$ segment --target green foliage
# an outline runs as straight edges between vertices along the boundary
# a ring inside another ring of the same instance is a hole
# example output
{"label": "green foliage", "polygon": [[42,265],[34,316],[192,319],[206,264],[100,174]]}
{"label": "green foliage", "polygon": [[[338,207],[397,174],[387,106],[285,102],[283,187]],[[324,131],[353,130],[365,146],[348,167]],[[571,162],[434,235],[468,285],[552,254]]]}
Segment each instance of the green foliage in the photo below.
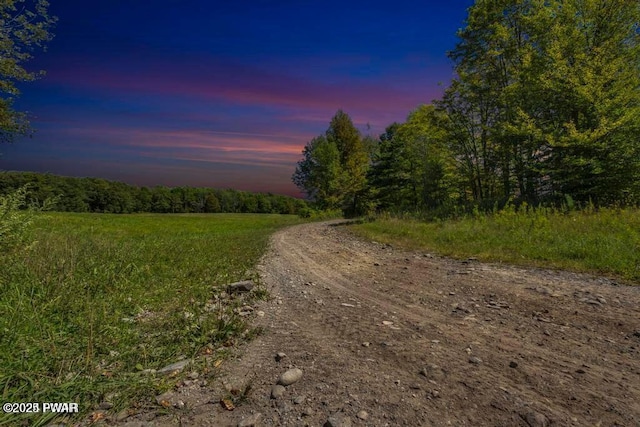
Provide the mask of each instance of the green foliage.
{"label": "green foliage", "polygon": [[[224,297],[225,284],[254,276],[253,267],[266,248],[269,235],[278,228],[301,221],[294,216],[230,214],[158,215],[131,215],[49,213],[36,215],[27,236],[34,243],[20,258],[20,262],[0,256],[0,352],[0,386],[2,401],[76,401],[84,414],[106,399],[114,404],[116,413],[125,407],[146,405],[158,394],[173,386],[178,378],[167,379],[142,370],[162,368],[182,357],[191,358],[206,353],[214,357],[210,363],[226,356],[224,348],[256,334],[233,309],[265,294],[261,286],[246,299]],[[0,425],[37,424],[47,420],[31,414],[22,419],[13,414],[0,414]],[[216,369],[203,363],[193,368],[203,374],[216,375]]]}
{"label": "green foliage", "polygon": [[362,214],[365,205],[362,200],[366,189],[366,176],[369,165],[369,157],[373,148],[368,140],[363,139],[348,115],[339,109],[333,118],[325,134],[312,139],[303,150],[303,159],[299,161],[292,177],[293,182],[314,202],[319,209],[330,209],[341,208],[346,216],[354,216]]}
{"label": "green foliage", "polygon": [[449,118],[448,129],[450,143],[466,183],[469,200],[485,205],[514,197],[530,203],[559,200],[568,194],[581,203],[591,200],[598,204],[618,203],[630,193],[636,194],[640,171],[640,142],[638,130],[640,119],[640,8],[637,3],[625,0],[479,1],[470,8],[466,27],[459,32],[460,41],[451,55],[456,65],[457,77],[439,104]]}
{"label": "green foliage", "polygon": [[232,190],[224,190],[204,188],[182,187],[170,188],[159,186],[152,188],[132,186],[122,183],[93,178],[74,178],[45,174],[31,173],[5,172],[0,174],[0,194],[12,191],[26,184],[30,185],[27,203],[41,204],[46,200],[55,198],[50,208],[57,211],[115,213],[151,212],[157,213],[264,213],[295,214],[307,205],[304,201],[283,195],[265,194],[256,194]]}
{"label": "green foliage", "polygon": [[509,207],[491,214],[475,214],[456,220],[426,222],[388,216],[379,217],[376,221],[355,226],[355,230],[368,238],[381,242],[398,244],[409,248],[433,251],[443,255],[461,258],[475,257],[481,260],[550,267],[566,268],[602,274],[611,274],[640,283],[640,211],[636,209],[607,209],[575,211],[556,210],[551,208],[533,208],[523,205],[518,209],[511,205]]}
{"label": "green foliage", "polygon": [[43,75],[44,72],[29,72],[24,67],[24,63],[32,59],[32,52],[37,48],[45,48],[46,43],[51,40],[53,36],[50,31],[57,19],[48,15],[49,2],[45,0],[0,0],[0,141],[11,141],[16,134],[25,134],[29,132],[29,124],[25,114],[13,110],[12,105],[15,97],[19,95],[19,91],[16,86],[17,82],[31,81]]}
{"label": "green foliage", "polygon": [[24,186],[11,193],[0,196],[0,254],[6,254],[17,248],[22,248],[27,239],[27,230],[33,219],[34,209],[26,209],[26,199],[28,187]]}
{"label": "green foliage", "polygon": [[368,176],[368,198],[382,211],[424,213],[430,217],[444,217],[472,211],[487,212],[503,207],[510,202],[540,206],[559,206],[566,200],[573,200],[576,206],[640,205],[640,3],[626,0],[555,0],[551,1],[477,0],[470,9],[466,26],[458,32],[459,42],[450,55],[455,64],[456,77],[435,106],[422,106],[410,114],[406,122],[389,126],[379,139]]}
{"label": "green foliage", "polygon": [[397,211],[407,210],[412,211],[428,209],[432,210],[451,205],[458,198],[457,191],[458,178],[453,156],[446,144],[441,115],[433,106],[423,105],[411,113],[405,123],[391,125],[380,138],[379,149],[369,174],[369,181],[378,197],[379,208]]}
{"label": "green foliage", "polygon": [[299,162],[293,177],[293,182],[306,193],[311,200],[315,201],[318,208],[323,209],[333,209],[339,206],[341,197],[340,186],[341,176],[342,172],[340,168],[340,155],[335,141],[330,140],[323,136],[318,136],[310,141],[305,147],[303,151],[303,159]]}

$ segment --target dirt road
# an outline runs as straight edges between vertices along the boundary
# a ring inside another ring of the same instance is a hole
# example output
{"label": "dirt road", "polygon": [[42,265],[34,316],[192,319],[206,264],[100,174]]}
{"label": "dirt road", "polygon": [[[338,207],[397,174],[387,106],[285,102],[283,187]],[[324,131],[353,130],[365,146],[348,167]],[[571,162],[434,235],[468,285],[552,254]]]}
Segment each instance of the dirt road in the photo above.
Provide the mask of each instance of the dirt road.
{"label": "dirt road", "polygon": [[[266,332],[241,350],[239,358],[224,365],[222,382],[228,390],[240,390],[251,384],[246,400],[233,411],[223,410],[216,397],[194,399],[190,410],[179,417],[182,425],[251,425],[251,415],[260,420],[259,425],[322,426],[331,418],[330,425],[411,426],[640,426],[640,287],[623,286],[606,279],[570,273],[450,260],[419,252],[407,252],[357,239],[338,221],[297,226],[274,234],[271,251],[258,268],[273,298],[256,308],[265,314],[254,319]],[[269,394],[281,373],[293,367],[303,370],[302,380],[286,387],[283,396],[274,400]],[[287,354],[278,362],[274,356],[279,352]]]}

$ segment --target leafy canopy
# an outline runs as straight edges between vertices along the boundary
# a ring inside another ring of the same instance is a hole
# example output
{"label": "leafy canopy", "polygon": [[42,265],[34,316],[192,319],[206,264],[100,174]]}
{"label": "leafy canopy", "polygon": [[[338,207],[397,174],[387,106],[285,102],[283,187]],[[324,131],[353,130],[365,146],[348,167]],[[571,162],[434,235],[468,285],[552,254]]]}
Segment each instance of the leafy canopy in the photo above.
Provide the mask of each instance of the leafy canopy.
{"label": "leafy canopy", "polygon": [[0,141],[11,141],[15,135],[28,134],[30,129],[26,114],[15,111],[12,106],[15,99],[20,93],[15,83],[21,82],[32,81],[43,75],[45,71],[28,71],[23,65],[33,58],[32,54],[36,48],[46,49],[46,45],[53,37],[51,30],[58,19],[48,15],[49,2],[45,0],[0,0]]}

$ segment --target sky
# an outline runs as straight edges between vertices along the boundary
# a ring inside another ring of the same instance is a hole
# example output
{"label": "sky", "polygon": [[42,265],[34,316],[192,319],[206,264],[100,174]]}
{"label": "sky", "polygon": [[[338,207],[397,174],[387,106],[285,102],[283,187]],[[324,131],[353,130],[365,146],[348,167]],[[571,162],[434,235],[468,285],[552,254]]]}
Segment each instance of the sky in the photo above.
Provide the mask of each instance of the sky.
{"label": "sky", "polygon": [[393,121],[403,122],[412,110],[439,97],[453,76],[452,64],[445,54],[456,46],[456,31],[462,27],[472,0],[320,1],[288,0],[263,1],[173,0],[51,0],[50,12],[59,19],[46,52],[37,52],[27,68],[31,70],[45,69],[46,77],[20,86],[22,93],[14,107],[30,114],[35,133],[31,138],[18,138],[15,143],[0,145],[0,170],[47,172],[60,175],[100,177],[140,185],[191,186],[225,188],[301,196],[290,180],[306,142],[325,131],[338,108],[348,113],[362,133],[377,136]]}

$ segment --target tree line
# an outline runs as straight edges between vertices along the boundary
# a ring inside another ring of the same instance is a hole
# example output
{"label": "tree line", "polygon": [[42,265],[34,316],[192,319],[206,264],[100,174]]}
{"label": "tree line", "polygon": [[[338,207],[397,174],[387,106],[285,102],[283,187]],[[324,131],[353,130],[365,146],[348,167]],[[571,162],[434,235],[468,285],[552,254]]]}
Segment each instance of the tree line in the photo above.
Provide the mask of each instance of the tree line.
{"label": "tree line", "polygon": [[393,123],[378,137],[361,135],[345,112],[339,110],[331,121],[327,132],[307,143],[292,179],[320,208],[341,208],[347,215],[362,214],[372,210],[425,211],[447,214],[462,209],[492,209],[509,203],[535,205],[555,205],[563,203],[591,203],[601,205],[640,204],[640,3],[634,0],[477,0],[469,10],[465,28],[458,32],[459,41],[449,55],[454,65],[455,77],[441,98],[410,113],[405,123]]}
{"label": "tree line", "polygon": [[41,205],[48,202],[50,210],[70,212],[123,213],[257,213],[304,214],[308,209],[306,201],[282,195],[245,192],[231,189],[220,189],[185,187],[140,187],[118,182],[95,178],[78,178],[28,172],[1,172],[0,177],[0,195],[13,193],[28,184],[27,203]]}

